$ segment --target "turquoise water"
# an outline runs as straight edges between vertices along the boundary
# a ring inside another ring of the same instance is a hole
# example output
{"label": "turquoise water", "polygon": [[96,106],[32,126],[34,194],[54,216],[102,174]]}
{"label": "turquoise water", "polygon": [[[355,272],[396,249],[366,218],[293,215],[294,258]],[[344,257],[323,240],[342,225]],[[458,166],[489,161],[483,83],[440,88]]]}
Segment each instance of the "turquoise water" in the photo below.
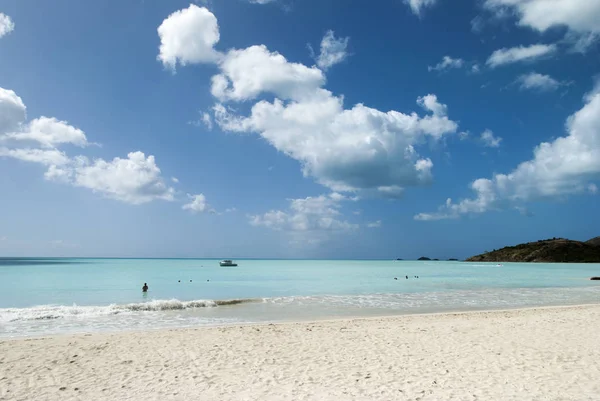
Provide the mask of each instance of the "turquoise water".
{"label": "turquoise water", "polygon": [[[0,337],[95,331],[197,326],[397,314],[591,303],[600,302],[600,285],[588,278],[600,274],[600,264],[497,264],[452,262],[378,261],[238,260],[239,267],[219,267],[218,260],[192,259],[0,259]],[[145,295],[140,291],[145,281],[151,289]]]}

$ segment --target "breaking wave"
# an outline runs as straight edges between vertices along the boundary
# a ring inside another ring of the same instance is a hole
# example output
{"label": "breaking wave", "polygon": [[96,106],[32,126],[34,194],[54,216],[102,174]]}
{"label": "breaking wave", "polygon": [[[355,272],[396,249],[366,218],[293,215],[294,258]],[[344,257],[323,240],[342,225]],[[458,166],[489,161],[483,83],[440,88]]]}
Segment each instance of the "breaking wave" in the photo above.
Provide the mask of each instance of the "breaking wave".
{"label": "breaking wave", "polygon": [[210,308],[222,306],[229,306],[264,301],[261,299],[242,299],[220,300],[204,300],[182,301],[175,299],[169,300],[155,300],[141,303],[119,304],[112,304],[107,306],[53,305],[43,305],[26,308],[0,308],[0,323],[21,321],[52,320],[66,318],[79,318],[94,317],[124,314],[129,314],[137,312],[152,312],[186,310],[201,308]]}

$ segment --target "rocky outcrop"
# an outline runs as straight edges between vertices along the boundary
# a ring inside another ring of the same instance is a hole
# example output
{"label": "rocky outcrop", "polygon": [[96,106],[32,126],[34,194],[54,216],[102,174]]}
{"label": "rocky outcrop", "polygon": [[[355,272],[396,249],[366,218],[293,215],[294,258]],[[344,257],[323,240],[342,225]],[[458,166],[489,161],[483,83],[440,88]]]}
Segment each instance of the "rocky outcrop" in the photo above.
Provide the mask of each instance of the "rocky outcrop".
{"label": "rocky outcrop", "polygon": [[576,241],[560,238],[555,238],[533,242],[507,247],[489,252],[469,258],[465,261],[474,262],[541,262],[554,263],[596,263],[600,262],[600,246],[594,244],[600,237],[598,237],[586,242]]}

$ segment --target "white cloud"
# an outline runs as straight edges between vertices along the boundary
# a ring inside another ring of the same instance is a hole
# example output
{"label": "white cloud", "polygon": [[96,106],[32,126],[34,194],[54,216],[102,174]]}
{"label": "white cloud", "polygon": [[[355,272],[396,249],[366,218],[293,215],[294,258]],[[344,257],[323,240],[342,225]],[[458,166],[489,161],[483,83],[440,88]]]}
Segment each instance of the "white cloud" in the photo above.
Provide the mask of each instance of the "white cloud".
{"label": "white cloud", "polygon": [[193,213],[202,213],[209,210],[209,206],[204,195],[202,194],[194,195],[188,194],[188,198],[190,199],[190,202],[182,206],[183,210],[188,210]]}
{"label": "white cloud", "polygon": [[343,109],[343,98],[334,96],[329,92],[320,88],[313,98],[302,101],[284,102],[276,98],[273,103],[262,101],[254,105],[249,118],[233,115],[223,106],[217,107],[215,113],[216,122],[225,130],[241,132],[253,131],[258,133],[277,149],[302,163],[304,175],[314,177],[322,184],[336,191],[352,191],[365,190],[374,191],[383,196],[398,196],[404,186],[425,184],[431,180],[431,169],[433,165],[430,159],[420,157],[414,146],[428,137],[435,139],[457,130],[457,124],[447,118],[445,105],[439,103],[435,95],[428,95],[418,99],[418,104],[433,114],[420,117],[416,113],[406,114],[395,111],[383,112],[359,104],[350,109]]}
{"label": "white cloud", "polygon": [[203,124],[208,128],[206,129],[212,130],[213,126],[211,114],[204,112],[202,115],[202,120]]}
{"label": "white cloud", "polygon": [[349,38],[336,38],[333,31],[329,30],[322,39],[320,47],[320,53],[317,59],[317,66],[323,70],[326,70],[336,64],[340,63],[345,60],[348,54],[347,49]]}
{"label": "white cloud", "polygon": [[[415,148],[429,140],[437,140],[447,134],[456,132],[458,124],[447,117],[447,108],[432,93],[416,100],[427,113],[423,117],[416,113],[404,114],[394,110],[385,112],[358,104],[350,109],[344,109],[343,96],[336,96],[323,88],[325,77],[321,69],[289,61],[281,54],[269,51],[265,45],[229,50],[216,64],[221,72],[212,77],[211,93],[220,101],[213,108],[214,120],[223,131],[257,133],[275,148],[301,163],[305,175],[314,177],[320,183],[335,191],[354,192],[362,190],[383,196],[399,197],[405,186],[421,185],[431,181],[433,162],[428,158],[420,156]],[[267,97],[253,105],[248,116],[241,115],[226,102],[252,101],[260,96]]]}
{"label": "white cloud", "polygon": [[175,183],[179,183],[179,179],[175,177],[171,177],[172,182]]}
{"label": "white cloud", "polygon": [[38,163],[49,166],[60,166],[68,164],[70,160],[64,152],[54,149],[16,148],[18,149],[12,149],[4,147],[0,147],[0,157],[8,157],[28,162]]}
{"label": "white cloud", "polygon": [[435,220],[460,217],[460,215],[504,209],[517,206],[528,201],[540,199],[550,199],[590,191],[592,181],[600,179],[600,85],[585,97],[585,105],[567,119],[566,125],[567,135],[550,142],[543,142],[535,148],[533,158],[520,164],[510,174],[496,174],[491,179],[481,178],[474,181],[470,188],[476,193],[476,197],[455,203],[450,199],[435,213],[423,213],[414,217],[418,220]]}
{"label": "white cloud", "polygon": [[331,233],[341,233],[358,229],[358,225],[344,220],[339,210],[343,201],[348,198],[322,195],[317,197],[309,197],[302,199],[289,199],[290,205],[289,209],[285,211],[277,210],[273,210],[261,215],[257,215],[249,216],[249,223],[254,226],[260,226],[269,228],[274,230],[287,232],[292,234],[293,239],[297,241],[313,241],[320,242],[326,240]]}
{"label": "white cloud", "polygon": [[278,0],[249,0],[250,3],[263,5],[266,4],[272,3]]}
{"label": "white cloud", "polygon": [[592,183],[588,185],[588,191],[592,194],[597,194],[599,189],[597,185]]}
{"label": "white cloud", "polygon": [[[37,118],[26,124],[26,108],[21,99],[12,91],[0,88],[0,141],[13,146],[0,146],[0,157],[8,157],[28,162],[37,163],[47,166],[47,170],[44,175],[46,179],[86,188],[110,198],[133,204],[140,204],[157,199],[174,200],[174,189],[166,185],[153,156],[146,157],[142,152],[131,152],[126,159],[116,158],[108,162],[102,159],[90,160],[83,156],[70,157],[63,151],[58,149],[61,145],[70,144],[83,147],[89,144],[85,133],[63,121],[47,117]],[[23,141],[30,142],[41,148],[21,147]]]}
{"label": "white cloud", "polygon": [[480,64],[474,64],[473,66],[472,64],[471,71],[474,75],[475,74],[479,73],[481,70],[480,66],[478,65]]}
{"label": "white cloud", "polygon": [[444,56],[442,60],[437,65],[428,67],[428,71],[442,71],[450,69],[458,69],[462,68],[464,64],[464,60],[460,59],[461,58],[455,59],[449,56]]}
{"label": "white cloud", "polygon": [[502,138],[494,136],[493,131],[487,129],[481,134],[480,139],[483,143],[484,146],[487,147],[495,148],[499,147],[502,140]]}
{"label": "white cloud", "polygon": [[20,130],[21,125],[26,119],[26,107],[21,99],[14,91],[5,89],[0,87],[0,139],[3,134]]}
{"label": "white cloud", "polygon": [[183,66],[188,64],[207,63],[212,63],[217,61],[221,55],[212,47],[220,41],[219,27],[215,16],[208,9],[191,4],[188,8],[177,11],[168,16],[157,29],[161,42],[157,59],[161,61],[164,66],[174,71],[178,63]]}
{"label": "white cloud", "polygon": [[116,158],[108,162],[102,159],[97,159],[91,162],[84,157],[78,157],[74,159],[72,164],[61,169],[48,170],[47,178],[65,180],[75,186],[87,188],[102,194],[106,197],[133,204],[141,204],[156,200],[162,200],[173,201],[174,189],[166,185],[160,170],[156,164],[154,156],[150,155],[147,158],[143,152],[138,151],[129,153],[126,159]]}
{"label": "white cloud", "polygon": [[555,26],[564,26],[572,31],[580,33],[600,33],[600,2],[593,0],[486,0],[485,4],[487,8],[497,12],[502,12],[504,8],[509,7],[515,11],[519,20],[519,24],[523,26],[527,26],[539,31],[543,32]]}
{"label": "white cloud", "polygon": [[458,134],[460,140],[462,141],[468,139],[470,135],[469,131],[463,131]]}
{"label": "white cloud", "polygon": [[72,144],[81,147],[89,146],[85,133],[81,130],[70,125],[65,121],[61,121],[54,118],[49,118],[43,116],[33,120],[19,131],[6,134],[4,138],[9,140],[24,141],[31,141],[36,142],[41,146],[45,148],[54,148],[60,145],[67,144]]}
{"label": "white cloud", "polygon": [[504,65],[519,62],[523,62],[527,61],[530,62],[551,55],[556,52],[557,49],[555,45],[535,44],[527,47],[523,46],[509,48],[505,48],[494,51],[487,61],[487,65],[493,68]]}
{"label": "white cloud", "polygon": [[524,74],[518,77],[516,81],[520,86],[521,90],[527,90],[550,91],[555,90],[561,86],[561,82],[560,82],[548,75],[538,74],[540,73],[530,72],[532,73]]}
{"label": "white cloud", "polygon": [[379,228],[383,225],[382,224],[381,220],[378,220],[374,222],[369,222],[367,225],[368,228]]}
{"label": "white cloud", "polygon": [[307,67],[302,64],[288,62],[285,57],[276,52],[271,52],[262,44],[261,46],[254,46],[241,50],[230,50],[219,65],[222,73],[212,78],[212,94],[222,101],[230,100],[239,101],[253,99],[263,92],[270,92],[283,99],[310,97],[325,82],[325,78],[321,70],[315,67]]}
{"label": "white cloud", "polygon": [[415,15],[420,16],[423,10],[428,7],[431,7],[436,4],[437,0],[404,0],[405,3],[410,7],[412,11]]}
{"label": "white cloud", "polygon": [[11,18],[7,15],[0,13],[0,38],[1,38],[6,35],[13,31],[15,25]]}

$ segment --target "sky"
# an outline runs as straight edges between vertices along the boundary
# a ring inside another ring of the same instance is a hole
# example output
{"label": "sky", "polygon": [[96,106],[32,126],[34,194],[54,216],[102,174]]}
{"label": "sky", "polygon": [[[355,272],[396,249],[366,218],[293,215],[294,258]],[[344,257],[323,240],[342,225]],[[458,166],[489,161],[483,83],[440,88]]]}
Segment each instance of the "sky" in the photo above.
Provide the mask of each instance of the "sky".
{"label": "sky", "polygon": [[552,237],[586,240],[600,234],[600,0],[353,0],[262,0],[158,1],[142,0],[97,2],[0,0],[0,256],[307,258],[365,259],[462,258],[508,245]]}

